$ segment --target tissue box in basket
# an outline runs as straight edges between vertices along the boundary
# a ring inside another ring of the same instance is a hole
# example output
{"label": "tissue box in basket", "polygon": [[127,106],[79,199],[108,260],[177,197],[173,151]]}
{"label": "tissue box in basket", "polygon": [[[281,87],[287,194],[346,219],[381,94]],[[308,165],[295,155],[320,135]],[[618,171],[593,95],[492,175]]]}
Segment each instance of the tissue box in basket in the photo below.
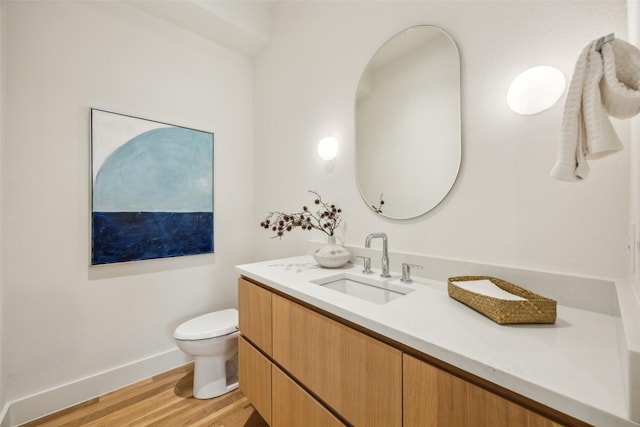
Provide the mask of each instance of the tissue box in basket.
{"label": "tissue box in basket", "polygon": [[[462,276],[448,278],[448,290],[449,296],[474,309],[500,324],[527,323],[555,323],[556,317],[556,301],[539,295],[503,280],[486,276]],[[473,281],[488,280],[501,289],[522,299],[515,300],[498,298],[481,294],[456,286],[455,282]]]}

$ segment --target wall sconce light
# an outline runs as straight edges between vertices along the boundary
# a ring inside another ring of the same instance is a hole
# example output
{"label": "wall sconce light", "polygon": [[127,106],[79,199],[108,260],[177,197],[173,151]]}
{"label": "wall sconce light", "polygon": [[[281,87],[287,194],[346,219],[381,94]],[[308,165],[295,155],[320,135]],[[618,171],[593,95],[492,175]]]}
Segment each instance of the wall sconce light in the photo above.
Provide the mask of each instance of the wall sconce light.
{"label": "wall sconce light", "polygon": [[338,150],[339,145],[337,140],[333,137],[324,137],[318,144],[317,150],[319,155],[323,160],[328,161],[332,160],[336,157]]}
{"label": "wall sconce light", "polygon": [[510,108],[515,112],[524,115],[530,115],[539,113],[549,108],[555,104],[563,94],[565,87],[565,78],[561,71],[556,68],[549,66],[538,66],[526,70],[516,77],[509,87],[507,95],[507,102]]}

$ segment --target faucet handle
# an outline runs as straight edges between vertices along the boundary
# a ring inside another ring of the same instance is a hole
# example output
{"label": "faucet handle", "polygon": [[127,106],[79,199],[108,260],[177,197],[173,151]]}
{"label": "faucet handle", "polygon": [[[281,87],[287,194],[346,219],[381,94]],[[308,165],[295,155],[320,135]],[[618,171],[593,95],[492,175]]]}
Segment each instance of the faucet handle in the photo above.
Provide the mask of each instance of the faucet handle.
{"label": "faucet handle", "polygon": [[411,278],[411,272],[410,267],[421,269],[423,268],[422,265],[419,265],[407,263],[403,263],[402,266],[402,278],[399,280],[404,283],[410,283],[414,281]]}
{"label": "faucet handle", "polygon": [[363,268],[362,273],[366,274],[370,274],[374,272],[371,269],[371,259],[370,257],[360,256],[356,256],[356,258],[362,258],[363,260]]}

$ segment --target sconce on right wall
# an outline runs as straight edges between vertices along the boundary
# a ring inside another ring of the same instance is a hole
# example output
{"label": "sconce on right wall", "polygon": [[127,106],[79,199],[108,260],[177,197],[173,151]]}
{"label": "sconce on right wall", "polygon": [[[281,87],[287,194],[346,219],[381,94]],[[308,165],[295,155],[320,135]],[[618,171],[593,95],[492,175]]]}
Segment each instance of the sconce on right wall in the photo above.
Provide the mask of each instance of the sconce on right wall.
{"label": "sconce on right wall", "polygon": [[511,84],[507,93],[507,102],[509,106],[514,112],[524,115],[530,115],[539,113],[553,106],[560,98],[564,92],[566,83],[564,76],[561,71],[554,67],[548,66],[539,66],[528,69],[517,76]]}

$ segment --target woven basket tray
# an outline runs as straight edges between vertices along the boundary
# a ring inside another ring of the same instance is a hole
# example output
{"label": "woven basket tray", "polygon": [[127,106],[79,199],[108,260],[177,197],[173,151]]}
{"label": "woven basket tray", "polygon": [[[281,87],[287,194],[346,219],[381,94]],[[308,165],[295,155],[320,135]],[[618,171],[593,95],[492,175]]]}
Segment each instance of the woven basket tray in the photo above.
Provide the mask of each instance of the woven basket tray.
{"label": "woven basket tray", "polygon": [[[556,301],[541,296],[503,280],[486,276],[462,276],[448,278],[448,290],[449,296],[474,309],[500,324],[527,323],[555,323],[556,317]],[[526,300],[508,300],[496,298],[476,293],[456,286],[453,282],[480,280],[489,280],[503,290]]]}

